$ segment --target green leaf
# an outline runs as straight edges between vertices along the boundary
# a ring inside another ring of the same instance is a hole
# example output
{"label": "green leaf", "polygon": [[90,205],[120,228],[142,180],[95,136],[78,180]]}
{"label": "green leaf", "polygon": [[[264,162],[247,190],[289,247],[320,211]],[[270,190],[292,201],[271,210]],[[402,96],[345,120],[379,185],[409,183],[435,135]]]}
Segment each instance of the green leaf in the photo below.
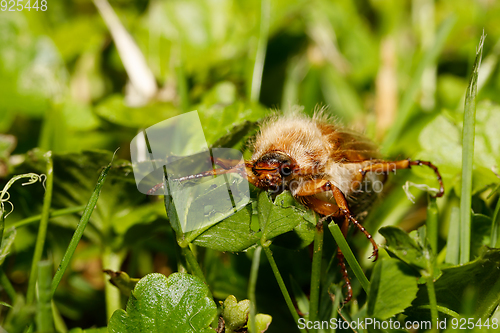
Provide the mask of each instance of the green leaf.
{"label": "green leaf", "polygon": [[[137,128],[145,128],[153,125],[166,119],[179,115],[181,112],[179,109],[168,103],[152,103],[142,107],[128,107],[123,97],[119,95],[112,95],[96,107],[95,112],[100,116],[110,122],[128,127]],[[147,113],[147,117],[143,116]]]}
{"label": "green leaf", "polygon": [[[257,333],[261,333],[267,331],[268,328],[272,321],[272,317],[270,315],[258,313],[255,317],[256,327],[256,331]],[[248,331],[251,332],[251,330]]]}
{"label": "green leaf", "polygon": [[[261,119],[267,114],[267,110],[258,104],[250,104],[239,101],[229,105],[225,105],[217,104],[211,105],[201,104],[192,108],[199,111],[198,112],[205,136],[208,144],[216,147],[223,144],[228,148],[231,144],[236,148],[244,148],[244,140],[240,139],[251,134],[250,130],[255,128],[255,122]],[[239,143],[239,146],[234,144]]]}
{"label": "green leaf", "polygon": [[[259,194],[258,201],[258,210],[260,227],[263,233],[263,241],[272,239],[280,235],[290,232],[299,226],[300,222],[305,218],[310,221],[311,217],[310,212],[303,208],[299,209],[292,205],[291,203],[293,199],[290,192],[284,192],[277,196],[274,203],[273,203],[268,192],[263,191]],[[314,237],[314,231],[312,227],[311,231],[312,237],[311,242]]]}
{"label": "green leaf", "polygon": [[[486,319],[490,316],[500,302],[500,258],[500,249],[491,249],[485,248],[484,252],[475,260],[465,264],[442,269],[442,274],[435,282],[435,288],[438,304],[459,313],[462,313],[465,297],[470,294],[474,294],[472,309],[474,309],[473,317]],[[425,286],[421,286],[416,299],[412,306],[407,312],[410,316],[417,316],[428,315],[428,310],[423,312],[416,307],[428,304],[428,296]]]}
{"label": "green leaf", "polygon": [[127,311],[117,310],[111,318],[108,328],[109,333],[151,333],[155,332],[162,333],[190,333],[213,332],[209,325],[215,318],[217,312],[215,302],[207,297],[208,287],[199,279],[189,274],[177,273],[171,274],[168,278],[161,274],[153,273],[140,280],[132,293],[127,305]]}
{"label": "green leaf", "polygon": [[11,308],[13,307],[7,303],[6,303],[2,301],[0,301],[0,305],[3,306]]}
{"label": "green leaf", "polygon": [[417,282],[417,278],[413,270],[408,266],[397,259],[389,258],[382,258],[375,266],[371,279],[370,289],[368,295],[368,316],[385,320],[395,315],[404,311],[416,297],[418,289]]}
{"label": "green leaf", "polygon": [[16,229],[12,228],[9,228],[5,233],[3,236],[4,238],[1,243],[0,250],[0,266],[2,265],[11,248],[13,244],[17,234]]}
{"label": "green leaf", "polygon": [[250,300],[243,300],[238,302],[235,296],[231,295],[226,298],[223,304],[222,315],[224,319],[225,323],[225,333],[232,333],[244,327],[247,323],[250,310]]}
{"label": "green leaf", "polygon": [[212,148],[223,147],[233,147],[242,142],[243,138],[247,137],[255,128],[256,130],[257,122],[245,121],[235,126],[224,135],[218,139],[212,144]]}
{"label": "green leaf", "polygon": [[430,258],[419,243],[408,234],[397,227],[389,226],[380,229],[379,232],[381,234],[386,238],[387,242],[386,248],[388,252],[395,256],[404,262],[420,271],[427,270]]}
{"label": "green leaf", "polygon": [[[258,197],[258,211],[260,216],[265,219],[265,229],[267,233],[266,239],[276,238],[276,245],[285,246],[289,248],[300,248],[306,246],[311,243],[314,238],[314,224],[310,221],[314,219],[311,212],[298,204],[288,191],[277,196],[273,204],[267,192],[261,192]],[[230,251],[235,252],[244,250],[255,244],[261,239],[263,229],[261,225],[261,231],[253,231],[251,227],[252,217],[252,207],[249,205],[222,221],[214,225],[202,233],[193,240],[194,244],[222,251]]]}
{"label": "green leaf", "polygon": [[193,244],[221,251],[225,251],[238,252],[246,249],[257,243],[261,236],[260,232],[252,231],[250,227],[252,212],[250,204],[241,210],[215,225],[194,239]]}
{"label": "green leaf", "polygon": [[471,243],[471,252],[474,258],[475,257],[479,256],[483,246],[488,245],[490,240],[491,227],[492,223],[492,218],[488,216],[481,214],[473,214],[472,217]]}

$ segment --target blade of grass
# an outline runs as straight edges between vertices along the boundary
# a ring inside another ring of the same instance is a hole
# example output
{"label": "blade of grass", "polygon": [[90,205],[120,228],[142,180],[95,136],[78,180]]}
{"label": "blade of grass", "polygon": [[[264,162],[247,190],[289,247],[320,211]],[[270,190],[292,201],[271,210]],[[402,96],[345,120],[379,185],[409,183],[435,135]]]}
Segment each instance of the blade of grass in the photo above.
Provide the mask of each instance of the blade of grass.
{"label": "blade of grass", "polygon": [[37,327],[37,332],[54,332],[53,318],[52,313],[51,295],[52,265],[52,261],[40,261],[38,264],[38,298],[36,319]]}
{"label": "blade of grass", "polygon": [[299,311],[302,313],[304,317],[308,318],[309,312],[309,300],[308,298],[297,281],[292,277],[294,276],[290,274],[289,278],[290,278],[292,292]]}
{"label": "blade of grass", "polygon": [[435,62],[442,49],[449,34],[456,21],[455,16],[449,16],[440,26],[438,30],[433,44],[423,55],[415,71],[412,75],[412,79],[402,98],[401,104],[399,108],[397,117],[394,123],[388,132],[383,144],[382,149],[385,154],[389,153],[393,145],[396,143],[412,114],[412,108],[415,103],[418,92],[421,86],[422,77],[426,69],[431,64]]}
{"label": "blade of grass", "polygon": [[5,217],[4,219],[5,212],[3,208],[3,204],[1,202],[0,204],[0,249],[2,248],[2,244],[4,232],[5,224]]}
{"label": "blade of grass", "polygon": [[311,283],[310,292],[310,303],[309,320],[314,323],[317,320],[318,316],[320,289],[321,268],[323,249],[323,235],[324,237],[323,223],[317,222],[316,226],[316,230],[314,242],[314,249],[312,263]]}
{"label": "blade of grass", "polygon": [[[83,206],[78,206],[51,211],[49,214],[49,218],[67,215],[83,211],[85,209],[85,205],[81,205]],[[14,223],[10,226],[15,228],[17,228],[16,229],[38,221],[41,220],[42,216],[41,213],[40,215],[36,215],[22,220]]]}
{"label": "blade of grass", "polygon": [[[282,277],[277,266],[271,251],[269,247],[270,246],[270,242],[262,245],[264,251],[277,281],[286,303],[289,310],[291,314],[294,319],[295,323],[298,323],[300,318],[294,306],[288,291],[285,285]],[[306,333],[308,332],[304,329],[299,328],[300,332]]]}
{"label": "blade of grass", "polygon": [[0,269],[0,284],[14,304],[16,297],[16,292],[13,286],[5,273],[1,267]]}
{"label": "blade of grass", "polygon": [[33,303],[35,298],[35,293],[38,269],[38,264],[42,257],[46,236],[49,217],[49,212],[51,204],[53,187],[53,166],[52,153],[49,151],[45,156],[47,160],[47,178],[45,184],[46,187],[42,211],[42,217],[39,226],[31,268],[26,299],[28,305]]}
{"label": "blade of grass", "polygon": [[56,304],[52,298],[51,304],[52,302],[52,312],[54,323],[55,328],[55,332],[62,333],[67,333],[68,329],[64,321],[64,320],[59,311]]}
{"label": "blade of grass", "polygon": [[261,0],[260,17],[260,24],[258,42],[257,47],[251,80],[250,91],[250,101],[255,102],[259,100],[262,81],[262,76],[263,72],[268,40],[269,28],[271,5],[270,0]]}
{"label": "blade of grass", "polygon": [[255,250],[253,256],[248,289],[248,296],[250,300],[250,305],[249,324],[250,332],[256,332],[256,325],[255,321],[256,311],[256,297],[255,293],[258,274],[261,254],[262,247],[258,246]]}
{"label": "blade of grass", "polygon": [[478,74],[481,62],[483,48],[485,36],[483,31],[476,53],[476,56],[466,95],[464,110],[463,134],[462,143],[463,148],[462,153],[462,182],[460,208],[460,263],[463,264],[470,260],[471,215],[471,203],[472,181],[474,150],[475,123],[476,113],[476,102]]}
{"label": "blade of grass", "polygon": [[459,239],[460,235],[460,210],[458,206],[453,206],[451,209],[449,225],[448,238],[447,236],[446,262],[454,265],[458,265],[460,258],[460,243]]}
{"label": "blade of grass", "polygon": [[[443,306],[441,306],[437,305],[436,307],[438,311],[451,317],[455,318],[459,318],[462,317],[458,313]],[[432,307],[429,305],[423,305],[415,307],[415,309],[429,309]]]}
{"label": "blade of grass", "polygon": [[438,232],[439,228],[438,223],[438,215],[439,217],[438,209],[436,201],[436,197],[432,196],[433,195],[428,194],[427,217],[426,226],[427,224],[427,236],[432,250],[435,256],[437,255],[438,247]]}
{"label": "blade of grass", "polygon": [[91,196],[85,208],[81,218],[78,224],[68,247],[55,274],[54,278],[52,282],[51,291],[53,296],[69,264],[79,242],[83,235],[83,233],[97,203],[100,193],[102,187],[105,181],[107,175],[111,167],[111,162],[101,173],[98,179],[97,183]]}
{"label": "blade of grass", "polygon": [[354,274],[360,283],[367,294],[369,289],[370,284],[363,271],[356,259],[342,233],[339,227],[335,222],[331,222],[328,227],[334,238],[337,244],[340,248],[348,264],[351,268]]}
{"label": "blade of grass", "polygon": [[499,241],[500,221],[500,213],[499,215],[500,209],[500,199],[499,199],[495,208],[495,209],[492,220],[492,225],[490,243],[490,247],[498,247],[500,246]]}

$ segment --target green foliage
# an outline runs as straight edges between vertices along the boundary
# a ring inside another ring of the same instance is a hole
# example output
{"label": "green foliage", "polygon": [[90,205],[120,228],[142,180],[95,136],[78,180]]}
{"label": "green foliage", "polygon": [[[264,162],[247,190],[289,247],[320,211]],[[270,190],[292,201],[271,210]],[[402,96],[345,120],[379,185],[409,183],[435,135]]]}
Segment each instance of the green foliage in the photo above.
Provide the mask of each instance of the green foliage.
{"label": "green foliage", "polygon": [[175,273],[167,277],[160,274],[150,274],[139,281],[132,293],[127,305],[127,311],[119,310],[112,315],[107,332],[117,333],[148,332],[184,332],[188,333],[213,332],[208,326],[216,317],[216,306],[213,300],[207,296],[208,288],[203,282],[191,275],[179,273]]}
{"label": "green foliage", "polygon": [[367,311],[368,316],[381,319],[386,320],[399,313],[403,312],[405,308],[409,307],[416,296],[418,290],[417,283],[414,272],[401,261],[389,258],[383,258],[375,265],[371,280]]}
{"label": "green foliage", "polygon": [[[96,9],[97,1],[48,1],[48,11],[0,11],[0,188],[10,184],[0,197],[0,326],[8,332],[81,332],[126,331],[145,321],[145,314],[167,323],[157,331],[183,331],[168,325],[183,324],[187,331],[214,331],[217,327],[216,300],[227,300],[222,314],[229,332],[254,322],[256,332],[316,332],[296,327],[299,318],[323,320],[340,319],[436,320],[451,317],[500,319],[499,275],[500,213],[498,166],[500,162],[499,28],[500,3],[496,1],[411,1],[411,5],[395,0],[339,1],[230,0],[108,1],[118,20],[109,20],[109,12]],[[443,176],[446,197],[433,199],[414,191],[416,205],[411,205],[400,188],[406,181],[437,187],[433,172],[417,167],[390,175],[381,198],[361,222],[381,247],[379,263],[368,261],[372,245],[355,230],[345,240],[335,222],[329,222],[327,233],[316,227],[318,218],[286,192],[275,197],[251,187],[251,202],[226,219],[183,233],[177,214],[191,214],[193,205],[216,196],[218,191],[206,187],[177,211],[170,203],[138,193],[129,159],[129,142],[139,131],[170,117],[197,109],[208,146],[238,148],[246,158],[259,121],[272,113],[271,108],[285,109],[297,103],[310,115],[316,105],[329,105],[327,112],[344,125],[359,129],[380,145],[387,159],[409,158],[433,161]],[[346,292],[336,257],[337,243],[345,255],[355,299],[337,311]],[[38,184],[24,187],[12,181],[34,173],[48,175],[47,151],[51,151],[54,179],[37,178]],[[183,291],[183,308],[173,309],[169,297]],[[246,304],[235,300],[251,298],[253,311],[239,308]],[[476,48],[483,28],[487,36],[483,48]],[[110,284],[102,269],[116,274]],[[307,245],[313,249],[312,262]]]}

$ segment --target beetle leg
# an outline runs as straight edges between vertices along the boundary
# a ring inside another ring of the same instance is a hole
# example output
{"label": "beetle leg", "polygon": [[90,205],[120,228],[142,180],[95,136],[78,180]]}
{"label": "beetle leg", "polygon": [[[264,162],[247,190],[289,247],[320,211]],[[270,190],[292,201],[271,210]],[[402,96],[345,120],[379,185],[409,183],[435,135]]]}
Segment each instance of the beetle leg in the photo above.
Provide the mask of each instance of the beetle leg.
{"label": "beetle leg", "polygon": [[337,257],[339,261],[339,264],[343,278],[345,282],[345,285],[347,289],[347,295],[344,300],[343,302],[344,304],[348,303],[351,299],[353,294],[352,293],[352,288],[350,280],[345,263],[344,258],[344,256],[339,247],[338,246],[337,251]]}
{"label": "beetle leg", "polygon": [[359,174],[356,176],[356,180],[360,182],[367,172],[381,172],[385,173],[390,172],[394,172],[399,169],[409,169],[413,166],[419,166],[424,165],[430,167],[435,173],[440,186],[439,191],[436,195],[436,197],[442,197],[444,193],[444,187],[441,176],[439,172],[437,167],[430,162],[417,160],[412,162],[411,159],[397,161],[389,162],[377,162],[373,164],[367,166],[359,170]]}
{"label": "beetle leg", "polygon": [[[215,176],[225,174],[235,173],[239,174],[246,179],[251,183],[256,186],[257,182],[257,177],[253,173],[251,167],[251,163],[247,162],[234,164],[235,160],[226,160],[215,158],[213,163],[222,167],[221,169],[214,169],[203,172],[196,174],[181,177],[172,179],[179,182],[192,180],[211,176]],[[163,183],[159,183],[149,190],[147,194],[153,194],[159,189],[163,188]],[[231,166],[230,162],[234,162]]]}
{"label": "beetle leg", "polygon": [[341,191],[336,187],[328,183],[325,187],[329,187],[331,190],[338,206],[345,217],[357,227],[360,231],[364,233],[367,238],[372,244],[373,248],[373,252],[370,258],[374,258],[375,262],[378,258],[378,247],[372,236],[366,230],[354,217],[350,212],[347,201],[345,197]]}

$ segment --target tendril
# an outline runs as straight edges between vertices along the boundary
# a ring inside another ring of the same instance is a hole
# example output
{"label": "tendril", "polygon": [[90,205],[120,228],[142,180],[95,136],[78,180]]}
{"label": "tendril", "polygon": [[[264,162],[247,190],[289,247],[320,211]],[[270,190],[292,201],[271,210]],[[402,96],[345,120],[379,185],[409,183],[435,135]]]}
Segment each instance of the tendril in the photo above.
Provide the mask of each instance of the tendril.
{"label": "tendril", "polygon": [[29,178],[29,180],[21,184],[23,186],[33,184],[40,181],[45,190],[45,182],[47,178],[45,174],[28,173],[26,174],[17,175],[10,179],[4,187],[0,193],[0,214],[3,214],[5,211],[5,207],[4,203],[10,204],[11,210],[3,217],[5,218],[13,212],[14,206],[10,200],[10,194],[8,191],[9,189],[17,180],[25,178]]}
{"label": "tendril", "polygon": [[408,199],[413,203],[415,203],[415,196],[409,191],[410,187],[415,187],[419,189],[427,192],[433,195],[437,194],[440,190],[436,188],[433,188],[425,184],[418,184],[408,181],[403,186],[403,190],[404,190]]}

